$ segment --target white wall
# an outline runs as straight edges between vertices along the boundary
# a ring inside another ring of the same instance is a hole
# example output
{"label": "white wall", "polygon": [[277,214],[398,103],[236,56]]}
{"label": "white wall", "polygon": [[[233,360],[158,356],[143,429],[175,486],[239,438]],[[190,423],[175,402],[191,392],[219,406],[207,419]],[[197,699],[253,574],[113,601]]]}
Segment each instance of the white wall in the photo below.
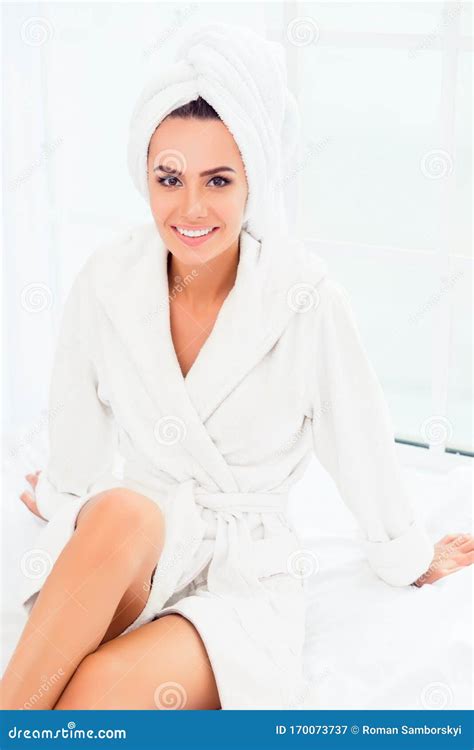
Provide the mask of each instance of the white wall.
{"label": "white wall", "polygon": [[304,129],[297,169],[287,186],[300,235],[329,260],[331,270],[349,289],[367,346],[385,388],[399,438],[425,443],[430,433],[435,456],[447,446],[472,451],[470,412],[471,290],[471,227],[470,220],[472,129],[469,90],[472,57],[471,6],[466,4],[414,3],[41,3],[3,5],[4,130],[3,140],[5,348],[6,362],[3,398],[7,459],[15,472],[41,467],[47,427],[48,387],[54,344],[62,305],[77,270],[98,244],[129,226],[150,218],[149,210],[133,186],[125,166],[129,115],[145,78],[173,55],[181,34],[207,21],[220,20],[247,25],[286,45],[291,86],[301,105]]}

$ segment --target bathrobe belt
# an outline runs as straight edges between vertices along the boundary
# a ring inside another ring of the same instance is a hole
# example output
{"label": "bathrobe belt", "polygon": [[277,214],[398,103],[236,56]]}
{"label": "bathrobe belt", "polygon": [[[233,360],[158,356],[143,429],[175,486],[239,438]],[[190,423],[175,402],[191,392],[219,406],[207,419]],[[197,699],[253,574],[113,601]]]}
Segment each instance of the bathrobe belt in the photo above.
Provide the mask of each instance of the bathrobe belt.
{"label": "bathrobe belt", "polygon": [[[198,576],[209,564],[206,583],[202,596],[218,597],[238,618],[241,625],[263,650],[267,650],[273,661],[281,647],[279,631],[268,632],[268,618],[274,614],[273,583],[278,586],[280,579],[288,592],[290,611],[295,600],[290,597],[300,589],[301,577],[297,575],[297,558],[301,551],[301,545],[286,516],[288,491],[250,492],[209,492],[192,478],[167,487],[157,493],[163,500],[170,520],[166,546],[156,571],[154,584],[164,602],[175,592],[180,591]],[[156,476],[147,477],[141,470],[140,484],[128,475],[127,485],[146,493],[149,486],[156,486]],[[202,509],[213,511],[212,532],[207,536],[209,519]],[[262,538],[253,539],[252,528],[259,528]],[[262,514],[260,523],[258,518],[249,519],[249,514]]]}
{"label": "bathrobe belt", "polygon": [[[295,573],[295,553],[301,546],[286,517],[288,491],[249,492],[234,492],[230,491],[210,492],[200,485],[198,481],[192,478],[167,487],[160,494],[174,520],[169,526],[170,539],[168,556],[159,564],[156,576],[168,596],[173,592],[168,587],[174,586],[176,591],[183,588],[209,564],[207,579],[207,590],[220,597],[234,597],[240,595],[244,600],[265,597],[267,593],[262,579],[274,575]],[[132,488],[146,493],[148,486],[156,485],[156,476],[146,474],[142,469],[139,485],[129,472],[126,483]],[[263,538],[253,539],[248,515],[252,514],[262,514]],[[206,537],[208,519],[201,513],[204,508],[214,512],[215,536],[212,540]],[[180,572],[177,577],[166,575],[179,568]]]}
{"label": "bathrobe belt", "polygon": [[[208,556],[209,566],[207,582],[207,589],[214,594],[224,596],[232,592],[232,597],[240,594],[245,598],[265,596],[265,590],[260,580],[263,576],[289,572],[292,554],[298,546],[297,539],[284,518],[288,499],[288,492],[208,492],[194,481],[189,484],[192,489],[192,497],[197,510],[199,506],[215,511],[216,529],[215,540],[212,551]],[[263,523],[265,529],[269,528],[276,529],[275,533],[260,539],[253,539],[246,517],[248,513],[279,514],[281,521],[269,524]]]}
{"label": "bathrobe belt", "polygon": [[243,512],[285,512],[288,496],[287,492],[274,493],[266,492],[224,492],[210,493],[200,486],[196,486],[194,490],[195,499],[198,504],[204,507],[220,512],[233,515]]}
{"label": "bathrobe belt", "polygon": [[[299,553],[300,545],[297,537],[286,519],[288,492],[224,492],[210,493],[193,482],[193,498],[197,509],[201,506],[215,511],[217,527],[214,545],[207,575],[207,589],[211,595],[220,597],[238,615],[240,623],[261,649],[266,650],[274,662],[279,663],[282,637],[278,629],[269,633],[268,623],[274,613],[274,604],[272,598],[272,585],[267,586],[265,582],[279,579],[282,575],[295,580],[295,558]],[[253,539],[246,514],[250,513],[277,514],[275,519],[262,519],[265,532],[262,539]],[[293,580],[294,588],[288,583],[288,592],[298,587],[301,581]],[[288,593],[288,609],[291,610],[291,599]],[[282,655],[281,669],[286,664]]]}

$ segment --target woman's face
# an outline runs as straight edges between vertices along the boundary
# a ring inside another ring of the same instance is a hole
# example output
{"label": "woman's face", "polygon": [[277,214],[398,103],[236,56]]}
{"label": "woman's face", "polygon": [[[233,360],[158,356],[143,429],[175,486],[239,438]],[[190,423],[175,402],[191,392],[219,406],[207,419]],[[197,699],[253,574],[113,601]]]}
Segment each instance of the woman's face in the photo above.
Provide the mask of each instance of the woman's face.
{"label": "woman's face", "polygon": [[[197,261],[206,262],[232,247],[236,247],[241,230],[248,192],[247,182],[243,163],[237,145],[229,131],[222,121],[215,119],[202,120],[194,118],[164,118],[150,140],[148,159],[148,184],[152,214],[162,239],[168,249],[182,263],[195,265]],[[212,229],[211,233],[203,239],[189,241],[187,237],[181,238],[177,227],[184,229]]]}

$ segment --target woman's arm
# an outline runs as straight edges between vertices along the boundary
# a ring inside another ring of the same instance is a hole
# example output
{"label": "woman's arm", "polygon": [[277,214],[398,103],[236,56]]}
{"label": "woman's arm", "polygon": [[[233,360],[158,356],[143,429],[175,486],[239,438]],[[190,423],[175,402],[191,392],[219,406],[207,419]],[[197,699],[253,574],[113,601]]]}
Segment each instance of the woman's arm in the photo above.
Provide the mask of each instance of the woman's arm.
{"label": "woman's arm", "polygon": [[115,454],[116,425],[112,412],[98,397],[98,373],[95,363],[93,337],[97,332],[94,301],[87,273],[87,262],[74,281],[64,307],[55,354],[49,392],[49,459],[46,469],[40,472],[34,490],[37,509],[44,519],[50,520],[65,503],[94,489],[100,490],[115,486],[120,483],[112,473]]}
{"label": "woman's arm", "polygon": [[391,585],[402,586],[415,582],[429,567],[434,557],[435,547],[416,515],[402,482],[401,470],[396,455],[392,422],[381,385],[367,355],[346,290],[342,285],[329,278],[319,285],[319,302],[315,311],[316,339],[314,368],[316,385],[313,404],[313,443],[316,456],[333,478],[345,503],[357,518],[362,532],[362,541],[369,563],[378,576]]}

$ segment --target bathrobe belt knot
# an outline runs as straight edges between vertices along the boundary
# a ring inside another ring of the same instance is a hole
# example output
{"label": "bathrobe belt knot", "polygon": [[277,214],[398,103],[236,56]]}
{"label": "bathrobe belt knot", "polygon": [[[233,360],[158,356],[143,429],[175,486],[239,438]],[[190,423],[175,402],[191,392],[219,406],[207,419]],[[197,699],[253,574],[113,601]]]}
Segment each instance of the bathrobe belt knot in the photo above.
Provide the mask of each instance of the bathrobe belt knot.
{"label": "bathrobe belt knot", "polygon": [[[260,580],[263,576],[289,572],[290,556],[297,546],[297,540],[284,518],[287,506],[288,492],[209,492],[199,485],[193,482],[193,498],[197,511],[203,508],[212,510],[215,514],[216,529],[214,546],[209,559],[209,565],[207,586],[209,591],[220,596],[240,595],[245,599],[265,596],[265,589]],[[262,518],[260,528],[273,530],[269,536],[264,531],[262,538],[255,539],[251,533],[247,513],[256,514],[277,514],[276,520],[269,524]]]}

